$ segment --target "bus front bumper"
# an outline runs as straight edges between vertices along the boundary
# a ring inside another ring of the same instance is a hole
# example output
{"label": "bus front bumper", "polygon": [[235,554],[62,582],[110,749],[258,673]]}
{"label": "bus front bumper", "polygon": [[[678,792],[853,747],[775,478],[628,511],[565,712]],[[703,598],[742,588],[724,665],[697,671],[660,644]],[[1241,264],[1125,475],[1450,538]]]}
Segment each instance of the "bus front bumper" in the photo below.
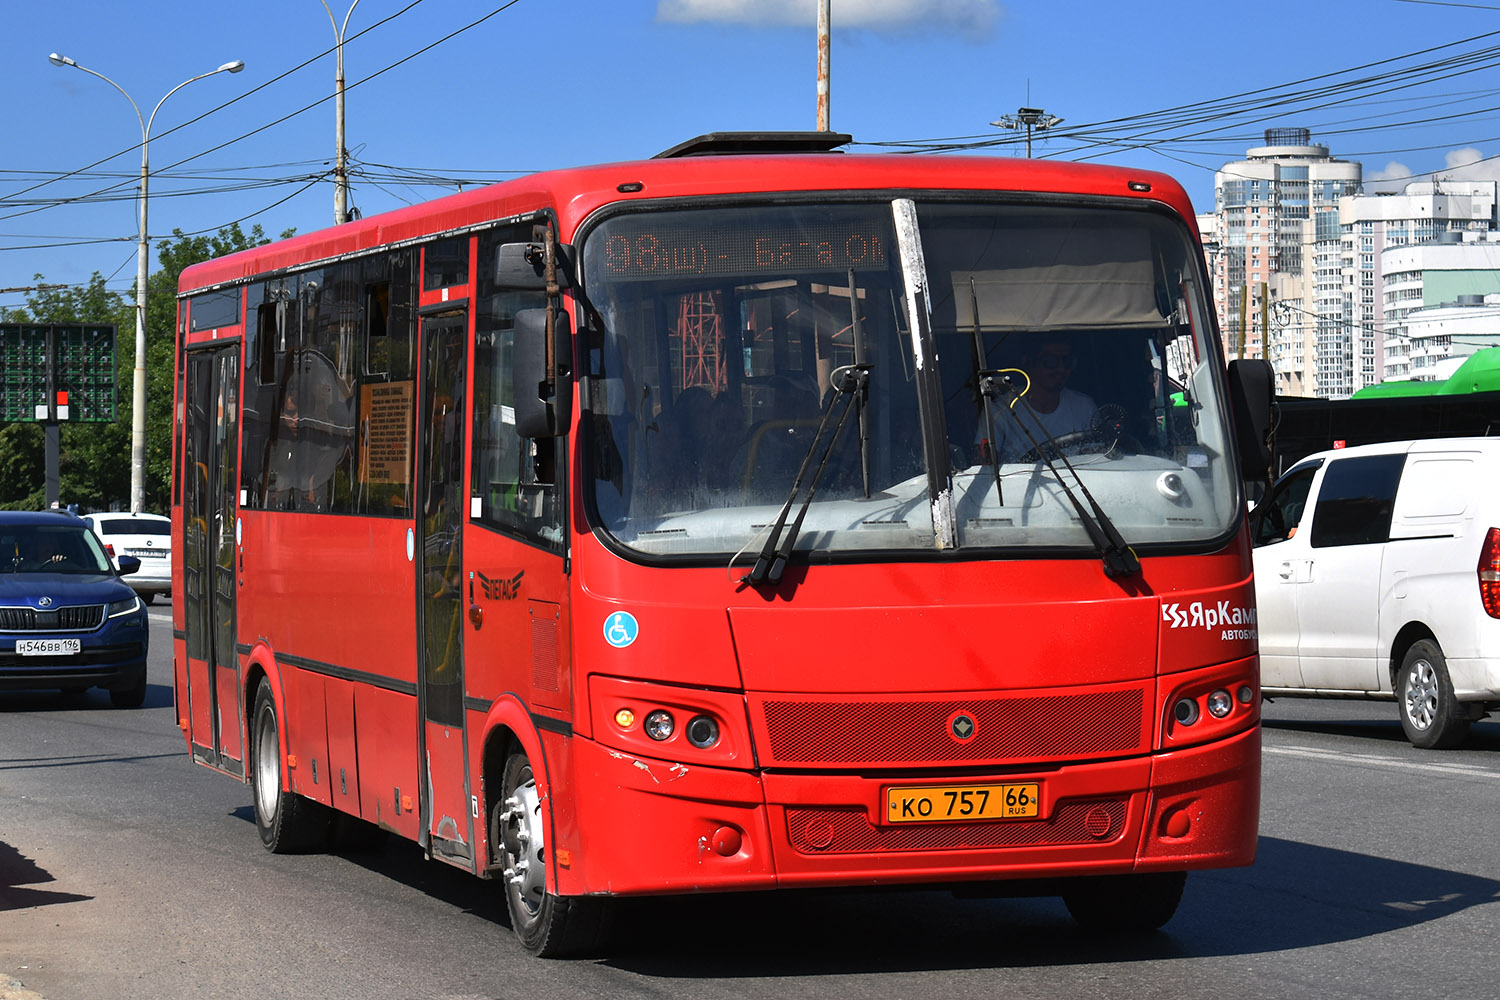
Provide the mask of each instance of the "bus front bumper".
{"label": "bus front bumper", "polygon": [[[918,780],[841,774],[753,773],[635,757],[579,737],[569,741],[574,812],[558,823],[556,883],[562,895],[675,893],[822,886],[969,882],[1241,866],[1255,860],[1260,786],[1260,729],[1256,726],[1219,741],[1139,758],[1062,766],[1033,772]],[[1035,817],[979,822],[889,822],[887,792],[892,786],[932,785],[942,789],[1035,782],[1042,802]]]}

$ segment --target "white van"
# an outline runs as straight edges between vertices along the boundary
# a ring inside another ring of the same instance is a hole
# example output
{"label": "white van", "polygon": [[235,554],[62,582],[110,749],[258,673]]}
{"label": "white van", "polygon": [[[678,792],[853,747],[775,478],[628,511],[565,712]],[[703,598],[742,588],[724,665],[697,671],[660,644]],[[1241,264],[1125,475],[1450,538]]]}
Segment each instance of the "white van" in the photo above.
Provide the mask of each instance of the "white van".
{"label": "white van", "polygon": [[1251,515],[1263,694],[1395,699],[1407,737],[1419,748],[1443,748],[1459,744],[1471,722],[1500,707],[1500,438],[1455,438],[1373,444],[1313,454],[1292,467]]}

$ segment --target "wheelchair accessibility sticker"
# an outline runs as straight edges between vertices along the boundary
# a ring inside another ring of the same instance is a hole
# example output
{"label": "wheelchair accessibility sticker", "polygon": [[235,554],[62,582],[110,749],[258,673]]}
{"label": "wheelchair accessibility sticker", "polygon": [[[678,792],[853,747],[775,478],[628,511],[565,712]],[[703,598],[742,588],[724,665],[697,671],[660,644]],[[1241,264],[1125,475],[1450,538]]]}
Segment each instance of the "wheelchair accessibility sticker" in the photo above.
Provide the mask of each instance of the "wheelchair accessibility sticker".
{"label": "wheelchair accessibility sticker", "polygon": [[604,637],[609,644],[616,648],[623,648],[629,646],[636,640],[638,633],[638,624],[634,616],[627,612],[615,612],[607,617],[603,629]]}

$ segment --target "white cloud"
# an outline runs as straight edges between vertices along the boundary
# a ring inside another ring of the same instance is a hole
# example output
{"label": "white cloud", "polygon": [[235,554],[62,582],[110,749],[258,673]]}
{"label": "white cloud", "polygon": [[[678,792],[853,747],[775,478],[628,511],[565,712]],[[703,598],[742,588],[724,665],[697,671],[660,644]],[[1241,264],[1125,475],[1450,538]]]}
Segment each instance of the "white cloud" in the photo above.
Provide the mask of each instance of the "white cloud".
{"label": "white cloud", "polygon": [[1466,147],[1445,153],[1445,167],[1428,172],[1414,173],[1408,165],[1392,160],[1384,168],[1364,173],[1363,182],[1365,193],[1401,193],[1409,183],[1450,180],[1455,181],[1500,181],[1500,158],[1492,154],[1488,157],[1477,147]]}
{"label": "white cloud", "polygon": [[1365,193],[1400,193],[1407,184],[1423,178],[1413,176],[1411,169],[1406,165],[1397,161],[1390,161],[1384,168],[1364,172],[1362,180]]}
{"label": "white cloud", "polygon": [[1435,173],[1439,179],[1476,181],[1500,181],[1500,160],[1492,156],[1488,158],[1476,147],[1466,147],[1449,152],[1444,158],[1448,168]]}
{"label": "white cloud", "polygon": [[[947,28],[975,38],[991,36],[1002,13],[999,0],[832,0],[830,18],[833,29],[861,28],[887,31],[917,28]],[[818,8],[815,0],[658,0],[657,18],[664,21],[685,22],[717,22],[754,25],[814,25]]]}

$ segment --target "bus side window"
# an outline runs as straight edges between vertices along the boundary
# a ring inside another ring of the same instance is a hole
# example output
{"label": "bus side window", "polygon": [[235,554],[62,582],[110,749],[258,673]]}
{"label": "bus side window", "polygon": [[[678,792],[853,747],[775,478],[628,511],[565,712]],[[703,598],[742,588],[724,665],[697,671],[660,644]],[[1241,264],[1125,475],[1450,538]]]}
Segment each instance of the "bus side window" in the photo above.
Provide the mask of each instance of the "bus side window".
{"label": "bus side window", "polygon": [[531,226],[507,228],[481,235],[479,253],[479,293],[475,319],[472,496],[476,504],[475,521],[537,539],[554,548],[562,544],[559,492],[546,471],[555,441],[524,438],[516,431],[512,379],[515,314],[523,309],[546,307],[545,293],[500,288],[494,283],[495,259],[500,243],[530,240]]}

